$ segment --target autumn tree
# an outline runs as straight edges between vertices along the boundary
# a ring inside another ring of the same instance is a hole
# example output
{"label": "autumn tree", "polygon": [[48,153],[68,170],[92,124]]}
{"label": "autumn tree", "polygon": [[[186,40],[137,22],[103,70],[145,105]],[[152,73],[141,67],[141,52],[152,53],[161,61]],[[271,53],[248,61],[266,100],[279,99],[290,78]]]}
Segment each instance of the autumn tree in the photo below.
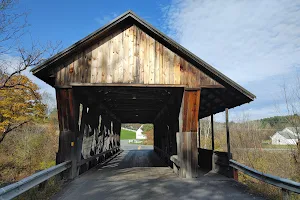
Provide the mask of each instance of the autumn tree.
{"label": "autumn tree", "polygon": [[34,118],[39,118],[44,111],[45,108],[41,102],[41,95],[37,92],[38,88],[36,84],[32,83],[23,73],[27,70],[42,63],[46,58],[56,53],[60,46],[60,42],[53,44],[49,42],[46,44],[42,44],[33,41],[26,45],[23,42],[23,37],[30,32],[28,30],[29,25],[27,21],[28,12],[24,11],[23,12],[18,9],[18,0],[0,0],[0,99],[1,110],[0,113],[0,144],[8,132],[30,121]]}
{"label": "autumn tree", "polygon": [[[38,91],[38,86],[31,81],[25,76],[21,75],[17,75],[10,78],[5,88],[0,89],[0,143],[4,140],[5,136],[10,132],[28,122],[38,120],[43,118],[45,114],[46,109],[46,105],[41,103],[41,96]],[[1,79],[6,80],[5,75]]]}

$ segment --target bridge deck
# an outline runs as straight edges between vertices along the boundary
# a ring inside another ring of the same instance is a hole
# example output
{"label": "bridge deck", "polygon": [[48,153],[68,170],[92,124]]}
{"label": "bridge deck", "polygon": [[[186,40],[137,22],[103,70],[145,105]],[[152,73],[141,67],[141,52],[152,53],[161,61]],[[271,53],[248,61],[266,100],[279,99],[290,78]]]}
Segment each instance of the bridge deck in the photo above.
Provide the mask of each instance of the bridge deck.
{"label": "bridge deck", "polygon": [[249,193],[241,185],[232,180],[220,175],[213,173],[200,173],[199,179],[180,179],[162,162],[149,146],[127,145],[123,143],[122,148],[125,150],[119,155],[103,167],[97,167],[88,171],[70,183],[59,193],[52,198],[55,199],[63,199],[67,200],[86,199],[156,199],[154,200],[163,199],[262,199]]}

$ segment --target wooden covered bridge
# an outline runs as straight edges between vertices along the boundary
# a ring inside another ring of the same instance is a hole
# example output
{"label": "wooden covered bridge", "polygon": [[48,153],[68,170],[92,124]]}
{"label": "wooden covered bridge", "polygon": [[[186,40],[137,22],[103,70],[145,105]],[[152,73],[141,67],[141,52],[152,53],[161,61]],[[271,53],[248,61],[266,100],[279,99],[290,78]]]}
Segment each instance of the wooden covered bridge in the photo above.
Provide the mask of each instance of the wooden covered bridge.
{"label": "wooden covered bridge", "polygon": [[[54,56],[32,70],[33,74],[56,89],[57,105],[60,132],[59,139],[59,149],[57,155],[57,164],[68,160],[72,161],[72,178],[94,166],[101,158],[96,156],[109,149],[116,150],[120,145],[120,135],[121,123],[154,123],[154,151],[169,164],[174,163],[174,171],[178,168],[180,177],[196,177],[198,165],[205,167],[220,163],[215,161],[212,165],[213,158],[227,161],[230,157],[229,131],[227,126],[228,153],[198,150],[199,144],[197,133],[200,119],[255,100],[255,96],[186,49],[129,11],[119,17],[110,23]],[[219,169],[220,173],[231,175],[228,167],[220,165]],[[87,140],[91,140],[91,145],[87,147],[82,144]],[[93,162],[90,158],[98,157]]]}

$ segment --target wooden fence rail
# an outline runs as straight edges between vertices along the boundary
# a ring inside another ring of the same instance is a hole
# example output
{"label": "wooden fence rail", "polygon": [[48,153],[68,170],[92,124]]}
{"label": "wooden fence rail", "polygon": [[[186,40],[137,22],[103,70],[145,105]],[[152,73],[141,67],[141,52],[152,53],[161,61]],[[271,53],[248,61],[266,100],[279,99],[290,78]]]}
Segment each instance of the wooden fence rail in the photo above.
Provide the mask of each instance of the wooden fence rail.
{"label": "wooden fence rail", "polygon": [[120,147],[116,147],[111,149],[110,149],[104,152],[102,152],[93,156],[90,157],[86,159],[80,160],[81,161],[77,162],[77,166],[80,166],[97,158],[101,156],[106,156],[108,153],[113,154],[116,152],[118,152],[120,149]]}

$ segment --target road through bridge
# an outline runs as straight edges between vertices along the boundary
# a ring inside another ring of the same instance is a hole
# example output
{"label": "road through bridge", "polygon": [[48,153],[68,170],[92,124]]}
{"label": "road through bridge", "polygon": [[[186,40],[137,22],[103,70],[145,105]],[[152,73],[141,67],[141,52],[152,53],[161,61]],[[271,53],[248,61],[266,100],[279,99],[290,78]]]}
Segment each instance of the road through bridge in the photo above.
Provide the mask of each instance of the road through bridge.
{"label": "road through bridge", "polygon": [[232,179],[226,177],[213,172],[199,171],[199,178],[195,179],[182,179],[178,177],[166,163],[159,158],[153,150],[153,146],[137,145],[129,145],[125,143],[128,141],[121,141],[121,147],[124,151],[105,165],[98,166],[81,175],[66,186],[63,190],[53,197],[53,199],[65,200],[94,199],[122,199],[126,200],[143,199],[153,199],[157,200],[164,199],[217,199],[222,200],[259,199],[263,198],[249,193],[246,188]]}

